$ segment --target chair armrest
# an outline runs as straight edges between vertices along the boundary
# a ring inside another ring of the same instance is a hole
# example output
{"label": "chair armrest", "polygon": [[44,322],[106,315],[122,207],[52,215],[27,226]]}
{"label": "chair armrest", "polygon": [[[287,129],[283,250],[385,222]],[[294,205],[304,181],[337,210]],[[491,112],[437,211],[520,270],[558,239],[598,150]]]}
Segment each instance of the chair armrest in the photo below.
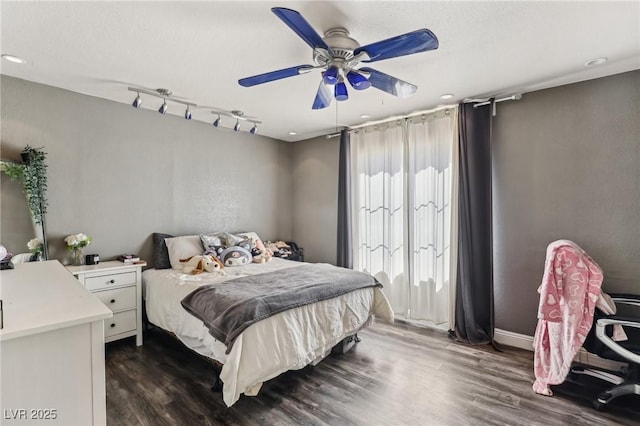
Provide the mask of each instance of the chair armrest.
{"label": "chair armrest", "polygon": [[610,317],[598,319],[596,323],[596,335],[598,339],[602,341],[605,345],[618,354],[635,363],[640,365],[640,355],[626,349],[606,335],[605,330],[606,326],[620,324],[618,325],[640,328],[640,322],[628,319],[630,318],[618,317],[618,318],[610,316]]}
{"label": "chair armrest", "polygon": [[624,294],[608,294],[616,304],[624,304],[629,305],[636,306],[640,307],[640,295]]}

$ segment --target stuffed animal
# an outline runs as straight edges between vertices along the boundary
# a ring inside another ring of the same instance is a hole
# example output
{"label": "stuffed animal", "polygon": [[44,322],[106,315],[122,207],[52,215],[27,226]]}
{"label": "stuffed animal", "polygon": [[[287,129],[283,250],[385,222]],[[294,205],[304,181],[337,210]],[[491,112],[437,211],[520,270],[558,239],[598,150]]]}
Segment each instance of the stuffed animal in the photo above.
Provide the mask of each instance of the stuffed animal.
{"label": "stuffed animal", "polygon": [[256,237],[251,239],[252,246],[250,250],[253,258],[253,263],[264,263],[270,261],[273,255],[272,251],[267,249],[261,239]]}
{"label": "stuffed animal", "polygon": [[184,273],[193,275],[200,274],[204,272],[217,272],[221,274],[225,273],[221,270],[224,268],[224,264],[214,255],[198,255],[183,259],[179,259]]}
{"label": "stuffed animal", "polygon": [[252,262],[252,256],[250,251],[245,248],[238,246],[233,246],[225,249],[220,255],[220,260],[223,262],[224,266],[239,266],[247,264]]}

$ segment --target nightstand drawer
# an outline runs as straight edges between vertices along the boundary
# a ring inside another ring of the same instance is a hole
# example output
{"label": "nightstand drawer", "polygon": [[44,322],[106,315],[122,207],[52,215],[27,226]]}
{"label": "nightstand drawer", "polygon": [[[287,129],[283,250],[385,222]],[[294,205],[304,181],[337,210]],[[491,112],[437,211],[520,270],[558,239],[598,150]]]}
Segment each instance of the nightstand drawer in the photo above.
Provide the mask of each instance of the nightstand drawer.
{"label": "nightstand drawer", "polygon": [[136,286],[129,286],[131,287],[120,288],[104,291],[99,291],[94,293],[106,306],[114,312],[122,311],[123,310],[136,308]]}
{"label": "nightstand drawer", "polygon": [[128,332],[136,329],[136,310],[126,311],[114,314],[112,318],[104,321],[105,338],[118,334]]}
{"label": "nightstand drawer", "polygon": [[125,273],[104,275],[85,278],[85,287],[89,290],[94,290],[107,289],[111,287],[116,287],[136,284],[136,272],[133,271]]}

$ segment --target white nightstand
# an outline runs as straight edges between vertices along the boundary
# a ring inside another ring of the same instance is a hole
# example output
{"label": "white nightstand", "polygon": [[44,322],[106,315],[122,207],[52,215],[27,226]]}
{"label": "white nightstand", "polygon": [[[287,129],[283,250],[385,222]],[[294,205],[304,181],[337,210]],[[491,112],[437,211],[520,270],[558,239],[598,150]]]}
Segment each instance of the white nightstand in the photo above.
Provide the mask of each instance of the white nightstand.
{"label": "white nightstand", "polygon": [[136,346],[142,345],[141,268],[147,266],[145,262],[133,264],[125,263],[118,261],[107,261],[95,265],[67,266],[68,270],[83,284],[86,289],[98,297],[113,313],[113,318],[104,321],[105,343],[136,335]]}

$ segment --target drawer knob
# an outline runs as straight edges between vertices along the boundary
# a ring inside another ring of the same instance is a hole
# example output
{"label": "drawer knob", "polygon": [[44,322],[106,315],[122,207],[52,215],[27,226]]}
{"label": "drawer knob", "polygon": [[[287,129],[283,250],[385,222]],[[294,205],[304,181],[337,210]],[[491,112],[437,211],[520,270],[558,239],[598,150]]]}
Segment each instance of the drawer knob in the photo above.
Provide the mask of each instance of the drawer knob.
{"label": "drawer knob", "polygon": [[112,278],[109,282],[110,284],[114,284],[115,282],[114,278],[113,280]]}
{"label": "drawer knob", "polygon": [[111,299],[110,302],[111,304],[115,303],[115,299]]}
{"label": "drawer knob", "polygon": [[113,328],[117,325],[114,323],[113,323],[109,326],[112,328]]}

